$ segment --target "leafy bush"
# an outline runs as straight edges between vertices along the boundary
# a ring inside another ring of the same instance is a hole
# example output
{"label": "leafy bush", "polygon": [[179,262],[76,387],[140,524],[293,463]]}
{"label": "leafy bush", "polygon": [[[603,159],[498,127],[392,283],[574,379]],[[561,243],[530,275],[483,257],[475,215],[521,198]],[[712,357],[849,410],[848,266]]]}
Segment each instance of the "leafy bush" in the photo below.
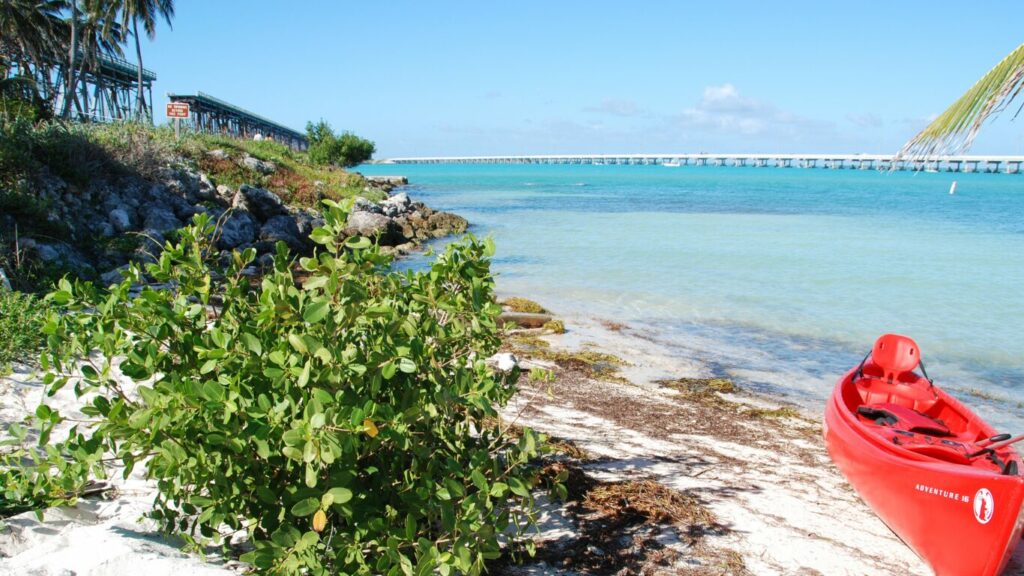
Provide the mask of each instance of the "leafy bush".
{"label": "leafy bush", "polygon": [[311,122],[307,124],[307,138],[309,142],[308,154],[311,162],[322,165],[332,164],[344,167],[355,166],[371,159],[376,147],[373,142],[361,138],[349,132],[344,132],[340,135],[336,135],[328,123],[323,119],[315,124]]}
{"label": "leafy bush", "polygon": [[[222,539],[221,530],[246,531],[256,548],[242,557],[268,572],[332,574],[478,574],[498,552],[499,535],[511,525],[522,527],[529,523],[531,477],[526,461],[538,453],[539,437],[528,430],[512,439],[495,427],[497,409],[514,394],[519,373],[495,374],[483,361],[499,347],[495,320],[498,314],[489,267],[490,244],[470,238],[448,247],[426,271],[398,273],[366,238],[344,238],[346,207],[328,201],[324,226],[311,235],[324,251],[300,261],[304,281],[298,283],[284,246],[280,244],[273,268],[256,287],[242,274],[255,252],[231,253],[227,269],[217,271],[212,222],[201,214],[145,273],[173,290],[146,289],[133,299],[128,290],[143,274],[137,267],[107,295],[88,284],[63,283],[49,298],[65,308],[66,314],[51,314],[45,329],[51,349],[44,366],[49,395],[71,382],[78,397],[90,393],[82,411],[96,420],[89,428],[74,427],[66,443],[32,451],[10,452],[0,474],[6,507],[47,504],[77,494],[87,472],[102,474],[99,458],[107,451],[130,471],[139,464],[160,488],[153,515],[166,530],[191,538]],[[44,405],[37,413],[43,439],[62,418]],[[121,372],[139,385],[134,393],[114,380],[114,362],[122,357]],[[32,468],[11,465],[27,454],[37,462]]]}
{"label": "leafy bush", "polygon": [[46,306],[41,300],[31,295],[7,290],[0,286],[0,374],[7,372],[12,362],[27,362],[37,358],[43,343],[42,329],[46,316]]}

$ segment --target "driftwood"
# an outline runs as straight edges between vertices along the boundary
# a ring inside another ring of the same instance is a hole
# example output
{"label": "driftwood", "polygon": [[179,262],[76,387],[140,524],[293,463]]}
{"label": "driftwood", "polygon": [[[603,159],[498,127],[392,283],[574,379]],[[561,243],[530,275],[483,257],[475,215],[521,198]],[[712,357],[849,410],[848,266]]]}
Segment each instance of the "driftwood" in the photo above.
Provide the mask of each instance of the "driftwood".
{"label": "driftwood", "polygon": [[553,320],[553,316],[549,314],[535,313],[503,312],[497,319],[498,326],[503,326],[507,323],[512,323],[519,327],[530,328],[541,328],[546,323]]}

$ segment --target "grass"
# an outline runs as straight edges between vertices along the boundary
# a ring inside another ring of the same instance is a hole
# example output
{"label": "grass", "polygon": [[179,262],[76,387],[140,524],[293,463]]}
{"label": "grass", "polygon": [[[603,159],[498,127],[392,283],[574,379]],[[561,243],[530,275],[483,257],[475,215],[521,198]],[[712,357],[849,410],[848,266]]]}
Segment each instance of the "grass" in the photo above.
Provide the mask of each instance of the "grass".
{"label": "grass", "polygon": [[30,363],[35,359],[44,342],[42,331],[47,311],[47,305],[40,299],[32,295],[0,288],[0,375],[10,371],[13,362]]}
{"label": "grass", "polygon": [[502,302],[502,304],[514,312],[525,313],[545,313],[548,311],[538,303],[528,299],[520,297],[511,297]]}
{"label": "grass", "polygon": [[[318,166],[310,162],[307,153],[292,150],[284,144],[268,141],[238,140],[221,136],[202,134],[190,134],[176,148],[181,154],[192,161],[217,184],[236,188],[242,184],[264,187],[274,192],[287,202],[307,206],[314,206],[322,197],[336,200],[362,195],[372,200],[384,199],[385,193],[375,190],[365,191],[367,183],[362,176],[347,172],[335,166]],[[262,174],[244,165],[241,161],[247,155],[273,164],[277,167],[271,174]],[[221,159],[210,156],[208,152],[220,149],[229,157]]]}

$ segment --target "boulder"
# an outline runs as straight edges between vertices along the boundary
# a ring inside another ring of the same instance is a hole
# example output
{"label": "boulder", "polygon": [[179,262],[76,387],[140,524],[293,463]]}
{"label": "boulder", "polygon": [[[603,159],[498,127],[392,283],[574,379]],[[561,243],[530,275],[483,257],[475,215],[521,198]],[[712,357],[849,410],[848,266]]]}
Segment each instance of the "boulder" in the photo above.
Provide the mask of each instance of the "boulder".
{"label": "boulder", "polygon": [[306,252],[308,248],[308,236],[304,237],[301,234],[294,218],[287,215],[280,215],[269,219],[261,228],[259,234],[259,240],[265,242],[274,242],[281,241],[285,242],[292,251],[299,252]]}
{"label": "boulder", "polygon": [[108,286],[121,283],[127,275],[129,269],[129,265],[124,265],[104,273],[100,275],[100,279],[103,285]]}
{"label": "boulder", "polygon": [[216,188],[216,194],[223,200],[227,202],[231,202],[236,192],[229,187],[225,185],[217,185]]}
{"label": "boulder", "polygon": [[217,243],[218,248],[225,250],[233,249],[250,243],[255,240],[259,226],[248,212],[240,210],[233,210],[223,222],[220,232],[220,236]]}
{"label": "boulder", "polygon": [[380,214],[360,211],[349,213],[345,234],[349,236],[364,236],[372,239],[379,237],[379,244],[383,246],[392,246],[403,243],[406,239],[401,235],[401,230],[394,220]]}
{"label": "boulder", "polygon": [[464,218],[455,214],[447,212],[434,212],[427,220],[427,226],[430,232],[434,237],[438,237],[465,232],[468,227],[468,221]]}
{"label": "boulder", "polygon": [[383,214],[382,206],[363,197],[356,197],[350,212],[365,212],[377,214]]}
{"label": "boulder", "polygon": [[276,216],[288,213],[287,207],[277,195],[266,189],[242,185],[232,203],[234,207],[240,207],[244,204],[253,215],[261,221],[265,221]]}
{"label": "boulder", "polygon": [[108,213],[108,221],[118,233],[123,233],[132,229],[132,220],[127,210],[123,208],[115,208]]}
{"label": "boulder", "polygon": [[207,156],[215,160],[227,160],[229,157],[228,153],[222,149],[215,149],[207,152]]}
{"label": "boulder", "polygon": [[176,230],[182,227],[182,223],[175,214],[172,209],[164,205],[151,205],[146,206],[143,210],[144,218],[143,227],[148,230],[153,230],[162,233],[171,230]]}
{"label": "boulder", "polygon": [[296,209],[292,215],[301,237],[306,238],[310,235],[315,228],[323,226],[325,222],[321,215],[313,209]]}
{"label": "boulder", "polygon": [[390,217],[396,217],[410,211],[411,202],[407,194],[403,192],[389,198],[381,202],[380,206],[382,213]]}
{"label": "boulder", "polygon": [[275,163],[263,161],[250,155],[246,155],[242,160],[243,165],[261,174],[269,174],[276,171],[276,167]]}

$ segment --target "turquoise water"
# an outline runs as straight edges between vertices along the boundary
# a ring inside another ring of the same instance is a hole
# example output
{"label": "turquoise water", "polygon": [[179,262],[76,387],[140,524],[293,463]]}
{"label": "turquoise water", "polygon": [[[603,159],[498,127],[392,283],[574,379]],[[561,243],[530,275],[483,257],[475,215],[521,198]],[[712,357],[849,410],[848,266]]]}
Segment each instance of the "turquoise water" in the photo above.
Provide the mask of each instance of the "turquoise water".
{"label": "turquoise water", "polygon": [[[561,312],[584,314],[630,323],[673,351],[695,357],[751,386],[787,395],[797,401],[821,404],[839,373],[858,362],[879,334],[890,331],[910,335],[920,343],[930,374],[953,391],[980,390],[996,399],[964,398],[995,422],[1024,432],[1024,300],[1024,176],[993,174],[908,173],[813,169],[626,166],[378,165],[360,167],[365,174],[403,174],[413,183],[409,193],[435,207],[456,212],[470,219],[475,233],[496,238],[500,292],[530,296]],[[959,181],[955,196],[947,193],[953,180]]]}

